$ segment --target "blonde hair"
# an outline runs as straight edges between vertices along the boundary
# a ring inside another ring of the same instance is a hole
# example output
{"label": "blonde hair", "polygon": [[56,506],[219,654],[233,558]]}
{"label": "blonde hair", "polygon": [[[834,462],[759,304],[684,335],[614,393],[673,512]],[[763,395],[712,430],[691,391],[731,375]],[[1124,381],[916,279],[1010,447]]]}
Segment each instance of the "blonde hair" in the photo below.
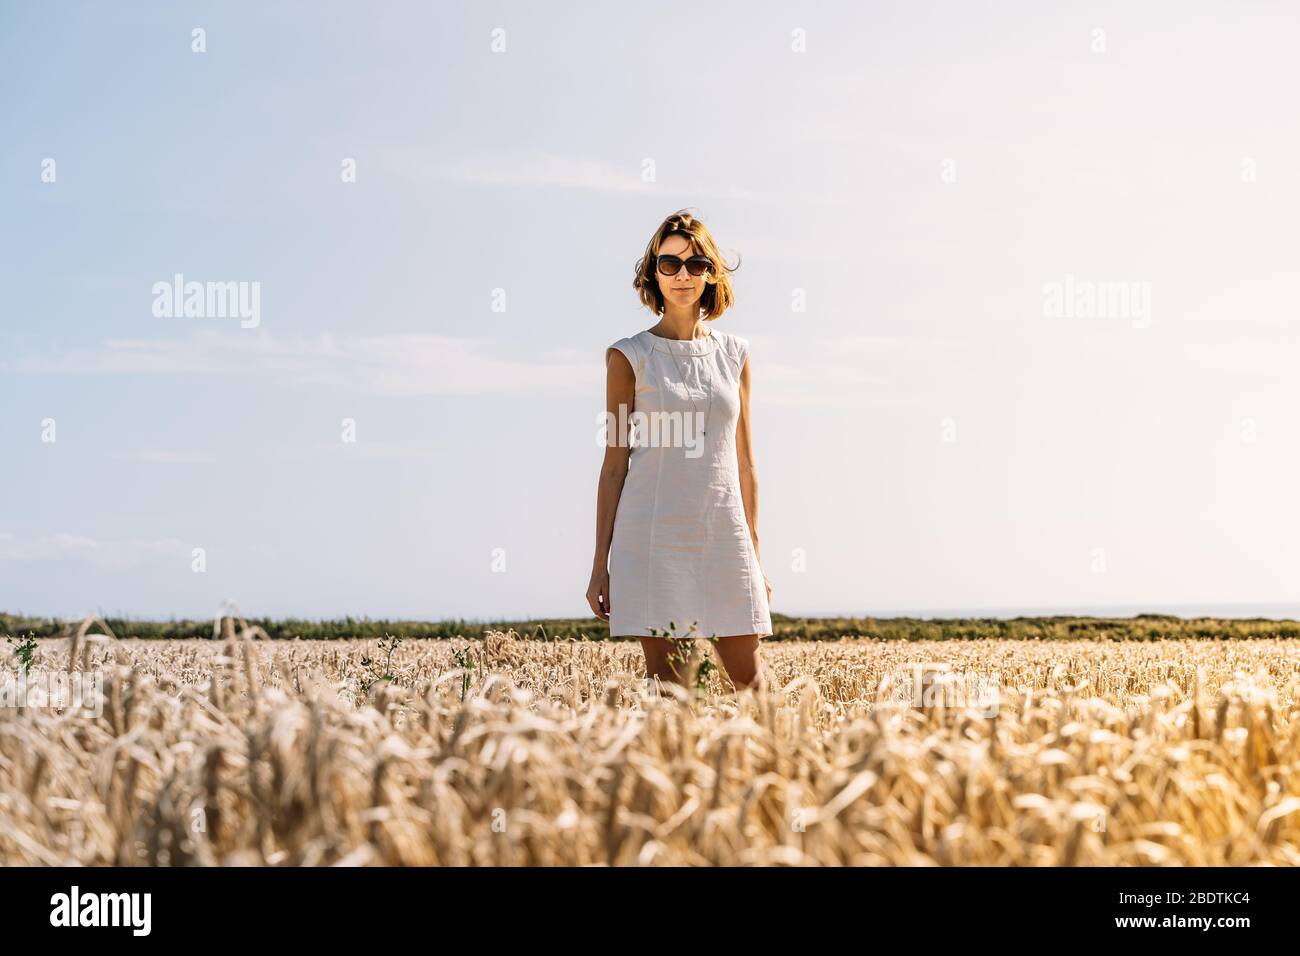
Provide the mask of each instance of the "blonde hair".
{"label": "blonde hair", "polygon": [[670,215],[656,228],[643,254],[635,264],[634,286],[643,304],[656,314],[662,314],[664,307],[664,296],[660,290],[657,275],[657,259],[662,243],[670,236],[681,235],[690,242],[692,255],[703,255],[711,259],[712,267],[705,273],[706,287],[700,299],[701,317],[707,321],[715,320],[734,304],[734,295],[729,273],[739,268],[739,256],[735,267],[729,267],[723,260],[715,240],[706,226],[685,208]]}

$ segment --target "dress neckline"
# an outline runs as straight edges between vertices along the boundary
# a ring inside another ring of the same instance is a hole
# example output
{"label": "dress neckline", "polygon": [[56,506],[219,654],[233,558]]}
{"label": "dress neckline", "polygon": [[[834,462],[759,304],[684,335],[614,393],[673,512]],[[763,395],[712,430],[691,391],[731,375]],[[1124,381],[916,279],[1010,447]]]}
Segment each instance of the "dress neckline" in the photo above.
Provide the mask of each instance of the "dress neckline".
{"label": "dress neckline", "polygon": [[710,328],[706,336],[688,340],[681,340],[666,338],[645,329],[644,334],[648,336],[657,351],[683,355],[701,355],[708,354],[715,350],[719,344],[717,337]]}

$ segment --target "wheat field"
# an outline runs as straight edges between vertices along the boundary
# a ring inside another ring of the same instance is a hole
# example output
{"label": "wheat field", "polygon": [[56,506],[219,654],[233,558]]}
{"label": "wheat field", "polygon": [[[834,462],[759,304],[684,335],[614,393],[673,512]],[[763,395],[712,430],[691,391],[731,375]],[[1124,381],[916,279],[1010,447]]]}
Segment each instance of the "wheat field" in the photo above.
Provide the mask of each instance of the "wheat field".
{"label": "wheat field", "polygon": [[646,684],[639,646],[631,642],[535,641],[496,631],[483,640],[404,641],[392,649],[371,640],[270,641],[226,618],[217,640],[121,641],[83,628],[70,639],[38,641],[31,669],[99,672],[105,699],[99,717],[32,706],[0,709],[0,865],[245,865],[1293,865],[1300,862],[1300,640],[1235,641],[781,641],[763,645],[766,690],[734,693],[717,668],[693,672],[686,688]]}

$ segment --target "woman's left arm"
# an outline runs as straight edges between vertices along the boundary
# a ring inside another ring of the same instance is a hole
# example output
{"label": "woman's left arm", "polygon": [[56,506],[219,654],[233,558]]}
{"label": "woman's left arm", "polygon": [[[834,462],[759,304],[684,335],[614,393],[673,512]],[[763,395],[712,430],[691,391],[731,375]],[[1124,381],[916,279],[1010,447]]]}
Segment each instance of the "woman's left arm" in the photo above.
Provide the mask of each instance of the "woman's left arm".
{"label": "woman's left arm", "polygon": [[[758,485],[754,460],[749,412],[750,364],[748,355],[746,355],[739,382],[739,396],[740,408],[736,434],[737,460],[741,495],[755,553],[761,567],[761,557],[757,527],[758,505]],[[765,585],[770,603],[771,586],[764,573]]]}

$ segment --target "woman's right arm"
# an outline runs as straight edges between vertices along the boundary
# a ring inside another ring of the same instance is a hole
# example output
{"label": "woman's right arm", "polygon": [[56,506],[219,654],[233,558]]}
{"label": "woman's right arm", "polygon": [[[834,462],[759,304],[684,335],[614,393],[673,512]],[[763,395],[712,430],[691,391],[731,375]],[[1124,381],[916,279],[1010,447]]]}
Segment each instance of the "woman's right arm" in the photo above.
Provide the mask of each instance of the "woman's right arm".
{"label": "woman's right arm", "polygon": [[608,560],[612,539],[614,520],[627,472],[630,450],[627,433],[619,434],[619,421],[626,421],[633,409],[635,374],[626,356],[618,349],[611,347],[607,350],[607,373],[606,406],[608,426],[605,451],[599,478],[596,521],[596,545],[587,597],[594,614],[607,622],[612,605],[609,589]]}

